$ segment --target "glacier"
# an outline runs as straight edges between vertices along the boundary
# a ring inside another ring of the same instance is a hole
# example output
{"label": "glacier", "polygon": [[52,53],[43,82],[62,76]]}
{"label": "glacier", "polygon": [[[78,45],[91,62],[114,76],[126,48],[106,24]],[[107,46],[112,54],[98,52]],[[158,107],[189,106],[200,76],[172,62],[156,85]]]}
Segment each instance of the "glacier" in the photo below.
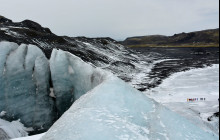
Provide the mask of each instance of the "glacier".
{"label": "glacier", "polygon": [[[102,74],[96,74],[98,84],[92,86],[94,87],[79,98],[72,106],[49,130],[40,140],[69,140],[73,139],[78,140],[119,140],[140,140],[155,139],[168,140],[166,139],[174,140],[178,139],[213,140],[219,139],[217,138],[219,137],[212,133],[206,132],[184,118],[161,105],[130,86],[110,73],[99,70]],[[60,50],[54,50],[58,54],[63,54],[61,58],[68,56],[73,61],[71,67],[75,69],[71,71],[68,69],[69,65],[65,65],[66,72],[73,73],[71,72],[84,74],[82,78],[81,75],[75,75],[78,80],[74,80],[75,84],[87,87],[87,82],[91,83],[91,79],[93,73],[96,69],[90,66],[75,56]],[[85,87],[79,87],[79,93]]]}
{"label": "glacier", "polygon": [[[36,46],[23,44],[19,46],[13,43],[7,42],[1,42],[0,63],[1,76],[0,97],[0,112],[4,112],[3,119],[14,121],[19,119],[27,127],[32,127],[36,130],[45,130],[52,125],[53,121],[58,117],[61,116],[59,120],[39,139],[44,140],[98,140],[145,140],[149,139],[172,140],[180,139],[211,140],[215,140],[219,137],[213,133],[205,131],[179,115],[171,111],[162,105],[149,98],[109,72],[103,70],[90,65],[81,60],[80,58],[65,51],[53,49],[50,60],[48,60],[40,49]],[[1,132],[6,132],[10,138],[10,133],[5,131],[11,125],[7,125]],[[53,91],[54,96],[51,98],[51,91]]]}
{"label": "glacier", "polygon": [[126,84],[121,80],[111,75],[107,75],[105,80],[99,85],[77,100],[69,110],[59,119],[41,139],[42,140],[72,140],[70,139],[79,140],[128,140],[145,140],[149,139],[172,140],[180,139],[201,140],[218,140],[217,136],[204,131],[187,120],[152,100],[140,92]]}

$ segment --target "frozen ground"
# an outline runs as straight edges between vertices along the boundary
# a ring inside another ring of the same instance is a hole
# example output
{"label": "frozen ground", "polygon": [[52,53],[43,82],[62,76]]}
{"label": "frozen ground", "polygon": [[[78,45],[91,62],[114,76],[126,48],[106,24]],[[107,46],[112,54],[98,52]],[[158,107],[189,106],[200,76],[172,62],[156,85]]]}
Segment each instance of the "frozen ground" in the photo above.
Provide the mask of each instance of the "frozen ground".
{"label": "frozen ground", "polygon": [[[191,71],[181,72],[177,73],[164,80],[162,84],[155,88],[145,92],[149,97],[164,105],[174,111],[189,119],[197,125],[207,130],[210,129],[217,134],[219,133],[219,119],[216,118],[212,121],[208,121],[208,117],[212,116],[214,113],[219,112],[219,100],[218,102],[219,96],[219,65],[212,65],[214,66],[204,68],[189,70]],[[192,99],[194,98],[198,98],[198,101],[189,102],[187,99]],[[205,101],[199,99],[201,98],[205,98]]]}

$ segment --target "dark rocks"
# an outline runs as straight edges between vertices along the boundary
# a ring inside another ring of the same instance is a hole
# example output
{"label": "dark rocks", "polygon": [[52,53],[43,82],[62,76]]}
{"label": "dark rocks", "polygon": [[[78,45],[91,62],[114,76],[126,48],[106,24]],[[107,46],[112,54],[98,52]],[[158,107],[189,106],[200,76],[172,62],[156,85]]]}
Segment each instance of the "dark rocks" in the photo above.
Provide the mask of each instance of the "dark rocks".
{"label": "dark rocks", "polygon": [[33,21],[29,20],[25,20],[23,21],[20,23],[19,23],[21,27],[26,27],[32,30],[36,30],[34,31],[45,33],[52,34],[52,33],[49,28],[44,28],[39,24]]}
{"label": "dark rocks", "polygon": [[213,121],[214,118],[219,118],[219,112],[215,113],[206,120],[210,121]]}
{"label": "dark rocks", "polygon": [[0,15],[0,24],[8,23],[12,23],[12,20],[6,18]]}

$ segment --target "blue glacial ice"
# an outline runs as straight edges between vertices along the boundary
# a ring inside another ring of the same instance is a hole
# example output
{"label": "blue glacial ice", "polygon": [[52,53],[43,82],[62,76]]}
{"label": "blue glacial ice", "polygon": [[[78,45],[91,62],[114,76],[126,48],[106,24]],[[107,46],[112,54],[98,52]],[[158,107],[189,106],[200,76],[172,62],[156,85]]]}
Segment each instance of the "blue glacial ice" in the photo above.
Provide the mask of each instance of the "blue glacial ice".
{"label": "blue glacial ice", "polygon": [[79,58],[69,53],[59,50],[54,49],[51,56],[50,63],[51,74],[53,86],[53,91],[56,98],[56,105],[59,115],[61,115],[72,105],[74,101],[78,99],[83,95],[101,83],[105,75],[105,71],[103,71],[98,68],[94,68],[90,65],[86,63],[85,63]]}
{"label": "blue glacial ice", "polygon": [[8,42],[1,42],[0,45],[1,50],[0,55],[0,86],[0,112],[4,111],[6,114],[4,117],[8,120],[15,120],[20,119],[22,123],[29,127],[33,127],[35,130],[44,129],[48,130],[49,126],[53,124],[54,116],[53,111],[53,104],[52,100],[49,96],[50,91],[49,90],[49,64],[47,59],[44,54],[37,46],[29,45],[24,45],[19,46],[16,44]]}
{"label": "blue glacial ice", "polygon": [[4,80],[5,82],[5,76],[4,76],[6,71],[5,67],[6,63],[6,59],[7,59],[9,53],[14,50],[18,48],[18,45],[14,43],[2,42],[0,42],[1,49],[0,54],[0,84],[1,82],[0,87],[0,102],[1,100],[0,107],[0,112],[1,110],[1,109],[6,107],[6,105],[4,97],[6,95],[2,94],[5,92],[5,85],[6,87]]}
{"label": "blue glacial ice", "polygon": [[[72,106],[50,129],[40,140],[110,140],[165,140],[216,140],[219,138],[214,134],[207,132],[196,126],[184,118],[166,108],[160,104],[149,98],[140,92],[134,89],[124,82],[111,74],[100,70],[101,74],[96,73],[95,75],[98,83],[90,85],[95,69],[82,61],[78,58],[66,52],[54,50],[61,59],[57,60],[68,59],[72,61],[65,61],[65,70],[54,72],[55,75],[68,73],[72,73],[73,77],[67,77],[67,81],[73,81],[75,88],[73,88],[74,92],[80,93],[78,97],[86,92],[88,92],[79,98]],[[58,94],[64,94],[62,92],[58,92]],[[63,83],[58,83],[59,85]]]}

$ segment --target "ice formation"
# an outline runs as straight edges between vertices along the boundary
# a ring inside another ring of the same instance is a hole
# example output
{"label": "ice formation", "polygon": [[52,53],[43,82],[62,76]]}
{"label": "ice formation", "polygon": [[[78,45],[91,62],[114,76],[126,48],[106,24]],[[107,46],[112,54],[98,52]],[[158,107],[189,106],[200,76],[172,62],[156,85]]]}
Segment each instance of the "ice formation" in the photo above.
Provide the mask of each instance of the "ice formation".
{"label": "ice formation", "polygon": [[1,50],[0,55],[0,84],[0,112],[4,111],[7,112],[4,117],[8,120],[15,120],[20,119],[23,124],[28,127],[32,127],[36,130],[43,129],[47,130],[52,124],[54,119],[53,108],[53,104],[50,100],[49,96],[49,65],[48,61],[42,51],[38,47],[31,45],[24,45],[19,46],[16,44],[8,42],[1,42],[0,45]]}
{"label": "ice formation", "polygon": [[0,52],[0,84],[1,82],[0,87],[0,111],[4,111],[1,109],[5,108],[6,104],[6,102],[4,98],[5,95],[3,94],[5,91],[5,85],[6,87],[4,80],[5,82],[5,75],[4,77],[6,70],[5,66],[6,64],[6,60],[8,56],[9,53],[14,50],[17,49],[18,45],[14,43],[0,42],[1,51]]}
{"label": "ice formation", "polygon": [[79,58],[67,52],[61,51],[63,50],[58,50],[54,49],[51,56],[50,63],[51,74],[53,86],[53,91],[56,98],[56,106],[58,110],[59,115],[61,115],[71,106],[73,102],[93,88],[103,81],[104,76],[105,72],[97,68],[93,68],[90,64],[85,63]]}
{"label": "ice formation", "polygon": [[[165,139],[175,140],[177,139],[216,140],[219,138],[214,134],[206,132],[193,124],[186,119],[169,110],[131,87],[121,80],[108,73],[104,73],[106,74],[96,75],[101,83],[89,91],[83,96],[75,102],[72,106],[50,129],[40,140],[72,140],[70,139],[79,140],[126,140],[130,139],[130,140]],[[73,61],[71,66],[72,66],[74,73],[84,73],[89,71],[90,77],[95,68],[90,67],[78,58],[72,55],[67,56]],[[86,78],[76,75],[79,79],[73,82],[77,85],[84,84],[85,80],[90,82],[91,78]],[[68,54],[67,52],[59,51],[63,57]],[[82,89],[85,93],[84,87],[81,86],[77,88],[80,92]],[[65,72],[69,72],[69,65],[67,65]]]}

